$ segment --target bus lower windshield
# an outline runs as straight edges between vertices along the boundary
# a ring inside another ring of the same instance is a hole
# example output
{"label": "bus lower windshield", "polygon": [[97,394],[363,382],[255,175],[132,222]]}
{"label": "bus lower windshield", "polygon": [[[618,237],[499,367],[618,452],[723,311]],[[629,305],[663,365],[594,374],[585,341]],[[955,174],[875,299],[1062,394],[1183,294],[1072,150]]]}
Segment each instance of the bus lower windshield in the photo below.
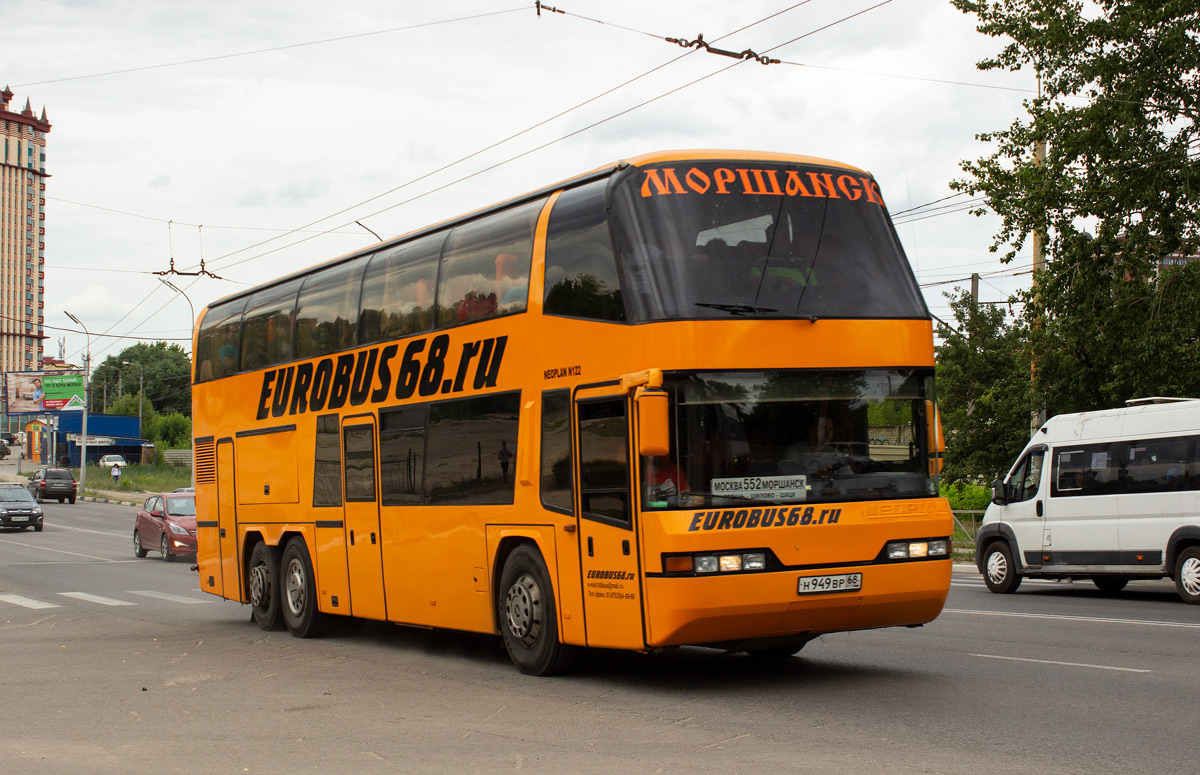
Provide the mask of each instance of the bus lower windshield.
{"label": "bus lower windshield", "polygon": [[936,483],[929,473],[926,426],[927,401],[933,400],[932,370],[883,369],[865,370],[696,373],[670,376],[665,386],[673,398],[671,456],[642,458],[643,507],[648,509],[691,508],[742,503],[771,504],[898,499],[936,495]]}

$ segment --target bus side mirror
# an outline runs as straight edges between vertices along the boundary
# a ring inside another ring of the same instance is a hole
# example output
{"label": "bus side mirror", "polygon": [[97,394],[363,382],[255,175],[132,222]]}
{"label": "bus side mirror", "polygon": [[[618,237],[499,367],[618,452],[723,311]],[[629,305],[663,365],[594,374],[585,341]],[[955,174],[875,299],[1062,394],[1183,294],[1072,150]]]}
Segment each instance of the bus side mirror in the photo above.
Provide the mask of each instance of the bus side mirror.
{"label": "bus side mirror", "polygon": [[664,456],[670,453],[668,394],[665,390],[643,386],[638,388],[635,397],[638,425],[639,453],[643,456]]}
{"label": "bus side mirror", "polygon": [[944,437],[939,413],[933,402],[928,400],[925,402],[926,408],[926,417],[927,447],[929,458],[929,476],[935,476],[941,473],[943,467],[945,447]]}
{"label": "bus side mirror", "polygon": [[992,495],[991,501],[994,504],[1003,506],[1007,504],[1007,494],[1003,480],[998,478],[994,482],[991,487]]}

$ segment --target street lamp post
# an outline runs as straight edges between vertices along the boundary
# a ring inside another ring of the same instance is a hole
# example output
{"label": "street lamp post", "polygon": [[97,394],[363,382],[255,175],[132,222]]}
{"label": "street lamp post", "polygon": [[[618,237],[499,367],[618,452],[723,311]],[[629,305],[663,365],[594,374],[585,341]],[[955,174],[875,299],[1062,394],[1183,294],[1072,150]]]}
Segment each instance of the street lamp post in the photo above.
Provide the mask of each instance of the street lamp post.
{"label": "street lamp post", "polygon": [[81,493],[86,488],[86,458],[87,450],[88,382],[90,367],[90,333],[82,322],[69,312],[64,310],[64,313],[84,330],[87,341],[87,346],[85,351],[83,384],[84,390],[84,398],[81,422],[81,459],[79,483],[79,489]]}
{"label": "street lamp post", "polygon": [[[189,309],[191,313],[192,329],[193,347],[195,342],[195,333],[196,317],[193,304],[185,292],[163,277],[159,276],[158,279],[166,286],[173,291],[184,297],[189,305]],[[192,486],[194,490],[196,483],[194,453],[193,454],[192,477]],[[193,359],[195,354],[193,351]]]}
{"label": "street lamp post", "polygon": [[193,330],[194,332],[195,318],[194,308],[190,299],[185,292],[163,277],[158,277],[159,280],[170,289],[184,297],[189,305],[189,309],[191,313],[191,319]]}
{"label": "street lamp post", "polygon": [[137,362],[123,361],[121,365],[136,365],[139,369],[139,392],[138,396],[139,406],[139,416],[138,414],[139,423],[138,427],[139,441],[142,437],[142,407],[143,397],[144,373],[141,364]]}

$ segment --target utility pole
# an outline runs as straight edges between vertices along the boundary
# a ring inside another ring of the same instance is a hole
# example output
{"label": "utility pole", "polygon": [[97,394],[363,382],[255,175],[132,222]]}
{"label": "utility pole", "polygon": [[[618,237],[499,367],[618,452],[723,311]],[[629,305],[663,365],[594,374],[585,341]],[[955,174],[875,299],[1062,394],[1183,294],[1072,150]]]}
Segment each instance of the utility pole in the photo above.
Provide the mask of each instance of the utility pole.
{"label": "utility pole", "polygon": [[86,486],[87,444],[88,439],[87,432],[88,406],[88,378],[90,370],[90,333],[81,321],[70,313],[64,311],[67,316],[84,330],[87,343],[85,353],[83,383],[84,395],[84,403],[81,420],[81,436],[80,447],[81,451],[79,485],[78,489],[81,495]]}
{"label": "utility pole", "polygon": [[[1032,235],[1033,267],[1031,290],[1035,300],[1037,295],[1037,285],[1039,274],[1045,270],[1044,242],[1045,236],[1042,231],[1035,229]],[[1030,434],[1031,438],[1046,421],[1046,412],[1044,406],[1039,408],[1032,414]],[[1045,164],[1047,152],[1046,140],[1040,140],[1035,147],[1035,165],[1040,166]],[[1031,361],[1031,391],[1036,377],[1036,352],[1032,352]],[[1035,329],[1041,329],[1042,322],[1040,318],[1034,320]]]}

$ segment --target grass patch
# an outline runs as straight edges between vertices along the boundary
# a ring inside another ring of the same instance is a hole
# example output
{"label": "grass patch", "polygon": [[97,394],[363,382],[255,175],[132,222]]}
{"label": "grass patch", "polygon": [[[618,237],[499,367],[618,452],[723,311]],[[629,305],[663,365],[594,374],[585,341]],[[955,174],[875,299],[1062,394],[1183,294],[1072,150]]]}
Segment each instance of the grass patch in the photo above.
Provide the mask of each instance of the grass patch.
{"label": "grass patch", "polygon": [[[101,490],[107,492],[169,492],[178,488],[192,486],[192,469],[185,466],[129,464],[122,467],[119,483],[114,484],[110,469],[92,465],[87,465],[86,482],[88,491]],[[75,471],[77,479],[79,473]]]}

